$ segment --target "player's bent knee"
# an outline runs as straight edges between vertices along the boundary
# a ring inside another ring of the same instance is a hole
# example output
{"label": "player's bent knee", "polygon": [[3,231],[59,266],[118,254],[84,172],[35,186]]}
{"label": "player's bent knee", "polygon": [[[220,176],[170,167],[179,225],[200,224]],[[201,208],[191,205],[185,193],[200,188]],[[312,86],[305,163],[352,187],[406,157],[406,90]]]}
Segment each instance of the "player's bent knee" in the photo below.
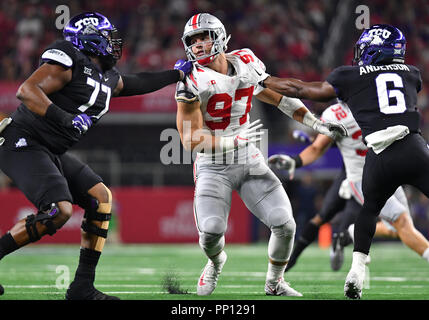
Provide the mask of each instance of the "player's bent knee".
{"label": "player's bent knee", "polygon": [[[89,204],[85,209],[84,219],[81,226],[82,230],[88,233],[96,235],[103,238],[107,238],[108,228],[109,222],[111,219],[111,215],[112,203],[111,196],[109,201],[104,203],[100,202],[96,199],[92,198]],[[93,223],[93,221],[98,221],[102,223],[101,227],[100,227]]]}
{"label": "player's bent knee", "polygon": [[400,215],[397,220],[393,222],[393,225],[398,232],[400,232],[404,230],[409,231],[413,229],[414,229],[414,225],[407,213],[404,213]]}
{"label": "player's bent knee", "polygon": [[[42,236],[46,234],[53,235],[68,221],[72,214],[72,208],[71,203],[65,201],[58,203],[53,203],[48,207],[44,210],[39,211],[36,215],[32,214],[27,216],[25,220],[25,226],[30,242],[35,242],[41,239]],[[44,225],[46,230],[42,231],[38,226],[38,224]]]}
{"label": "player's bent knee", "polygon": [[212,216],[214,217],[209,217],[200,222],[200,225],[199,225],[201,232],[209,234],[224,234],[226,231],[227,224],[225,220],[223,218],[216,216]]}
{"label": "player's bent knee", "polygon": [[271,227],[271,231],[279,238],[293,238],[295,235],[296,229],[296,225],[295,220],[291,219],[286,222],[286,223],[279,226],[275,226]]}

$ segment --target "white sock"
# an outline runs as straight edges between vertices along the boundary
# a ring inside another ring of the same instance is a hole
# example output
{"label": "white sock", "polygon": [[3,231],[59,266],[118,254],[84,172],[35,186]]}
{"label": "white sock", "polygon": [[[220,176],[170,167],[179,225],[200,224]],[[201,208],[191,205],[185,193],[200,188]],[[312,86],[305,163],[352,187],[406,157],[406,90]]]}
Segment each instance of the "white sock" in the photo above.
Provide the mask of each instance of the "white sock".
{"label": "white sock", "polygon": [[429,246],[424,252],[422,255],[422,259],[423,258],[429,262]]}
{"label": "white sock", "polygon": [[354,224],[352,224],[348,227],[348,231],[351,238],[354,244]]}
{"label": "white sock", "polygon": [[266,282],[275,283],[281,278],[282,278],[286,267],[286,264],[282,265],[275,265],[270,262],[268,262],[268,269],[266,277]]}
{"label": "white sock", "polygon": [[356,269],[361,271],[365,271],[365,263],[368,255],[365,254],[360,252],[354,251],[353,254],[352,265],[352,269]]}

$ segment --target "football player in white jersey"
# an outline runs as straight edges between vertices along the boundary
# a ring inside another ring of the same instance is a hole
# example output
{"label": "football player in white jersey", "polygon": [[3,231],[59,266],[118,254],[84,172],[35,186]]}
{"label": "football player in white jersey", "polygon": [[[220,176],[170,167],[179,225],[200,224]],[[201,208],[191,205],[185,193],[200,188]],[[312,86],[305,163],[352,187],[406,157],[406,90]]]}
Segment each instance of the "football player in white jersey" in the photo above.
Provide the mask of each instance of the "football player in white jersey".
{"label": "football player in white jersey", "polygon": [[348,134],[343,126],[328,122],[324,123],[315,117],[299,99],[287,98],[257,84],[269,76],[265,71],[265,65],[248,49],[236,50],[225,54],[229,38],[221,21],[209,13],[201,13],[193,16],[186,22],[182,39],[188,59],[194,62],[193,70],[184,82],[178,82],[176,90],[177,110],[177,126],[184,148],[198,153],[194,163],[195,194],[194,199],[194,214],[199,236],[199,244],[209,259],[197,283],[197,295],[209,295],[214,291],[219,276],[227,258],[224,248],[228,216],[230,211],[232,190],[236,190],[250,211],[272,230],[268,245],[268,271],[266,276],[265,291],[266,295],[303,296],[284,281],[283,276],[293,245],[296,225],[293,218],[291,205],[287,195],[279,180],[267,165],[262,153],[254,144],[260,140],[263,132],[258,130],[262,125],[256,121],[250,124],[249,113],[252,106],[251,101],[253,96],[277,107],[287,115],[319,132],[332,136]]}
{"label": "football player in white jersey", "polygon": [[[341,185],[339,192],[341,197],[348,198],[352,198],[362,207],[364,200],[362,189],[362,181],[363,169],[365,162],[365,157],[368,150],[362,139],[362,133],[349,108],[345,103],[340,102],[327,108],[322,115],[322,119],[326,121],[331,121],[336,120],[343,124],[349,132],[349,136],[338,139],[335,141],[343,157],[346,173],[346,178]],[[400,238],[403,243],[413,250],[423,258],[429,262],[429,241],[415,228],[411,218],[406,196],[402,187],[399,187],[395,192],[387,201],[380,214],[381,223],[377,223],[376,236],[396,236]],[[295,168],[311,164],[322,156],[325,152],[334,142],[334,140],[329,137],[319,134],[311,145],[304,149],[298,156],[294,157],[279,154],[269,157],[269,164],[274,165],[280,169],[288,170],[291,177],[293,176]],[[338,270],[342,264],[343,245],[348,243],[343,239],[338,239],[339,249],[332,258],[337,259],[337,265],[335,269]],[[344,236],[350,235],[352,241],[353,239],[353,224],[346,232],[347,224],[339,228],[345,231]],[[314,219],[314,221],[322,223],[322,219]],[[387,227],[383,227],[383,222]]]}

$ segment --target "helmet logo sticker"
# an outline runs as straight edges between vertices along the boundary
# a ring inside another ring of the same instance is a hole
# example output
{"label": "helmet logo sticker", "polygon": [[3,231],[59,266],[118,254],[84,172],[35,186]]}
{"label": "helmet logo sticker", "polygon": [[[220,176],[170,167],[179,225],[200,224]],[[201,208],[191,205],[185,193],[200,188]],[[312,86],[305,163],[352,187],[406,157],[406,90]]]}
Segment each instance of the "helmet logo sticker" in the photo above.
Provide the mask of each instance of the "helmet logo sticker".
{"label": "helmet logo sticker", "polygon": [[97,26],[99,23],[98,18],[94,17],[86,17],[82,19],[75,22],[75,26],[79,29],[77,30],[81,30],[84,26],[91,25]]}

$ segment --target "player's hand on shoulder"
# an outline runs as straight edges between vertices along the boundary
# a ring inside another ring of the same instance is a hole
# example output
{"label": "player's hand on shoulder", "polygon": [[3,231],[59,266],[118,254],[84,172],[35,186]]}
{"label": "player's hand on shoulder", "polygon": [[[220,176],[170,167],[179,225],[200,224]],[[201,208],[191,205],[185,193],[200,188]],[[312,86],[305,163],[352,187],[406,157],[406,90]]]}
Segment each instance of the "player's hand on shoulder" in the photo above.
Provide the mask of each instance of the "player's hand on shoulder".
{"label": "player's hand on shoulder", "polygon": [[181,71],[181,75],[180,80],[182,81],[186,76],[187,75],[191,73],[193,65],[191,61],[180,59],[175,63],[174,68],[176,70],[177,70]]}
{"label": "player's hand on shoulder", "polygon": [[287,155],[281,154],[277,154],[270,156],[268,159],[268,163],[270,166],[274,166],[276,169],[280,170],[284,170],[288,171],[290,179],[293,179],[296,166],[296,162],[294,159]]}
{"label": "player's hand on shoulder", "polygon": [[91,126],[92,126],[93,122],[91,118],[91,117],[84,113],[78,115],[76,115],[74,119],[72,121],[72,125],[74,129],[78,130],[80,134],[82,134],[86,133]]}

